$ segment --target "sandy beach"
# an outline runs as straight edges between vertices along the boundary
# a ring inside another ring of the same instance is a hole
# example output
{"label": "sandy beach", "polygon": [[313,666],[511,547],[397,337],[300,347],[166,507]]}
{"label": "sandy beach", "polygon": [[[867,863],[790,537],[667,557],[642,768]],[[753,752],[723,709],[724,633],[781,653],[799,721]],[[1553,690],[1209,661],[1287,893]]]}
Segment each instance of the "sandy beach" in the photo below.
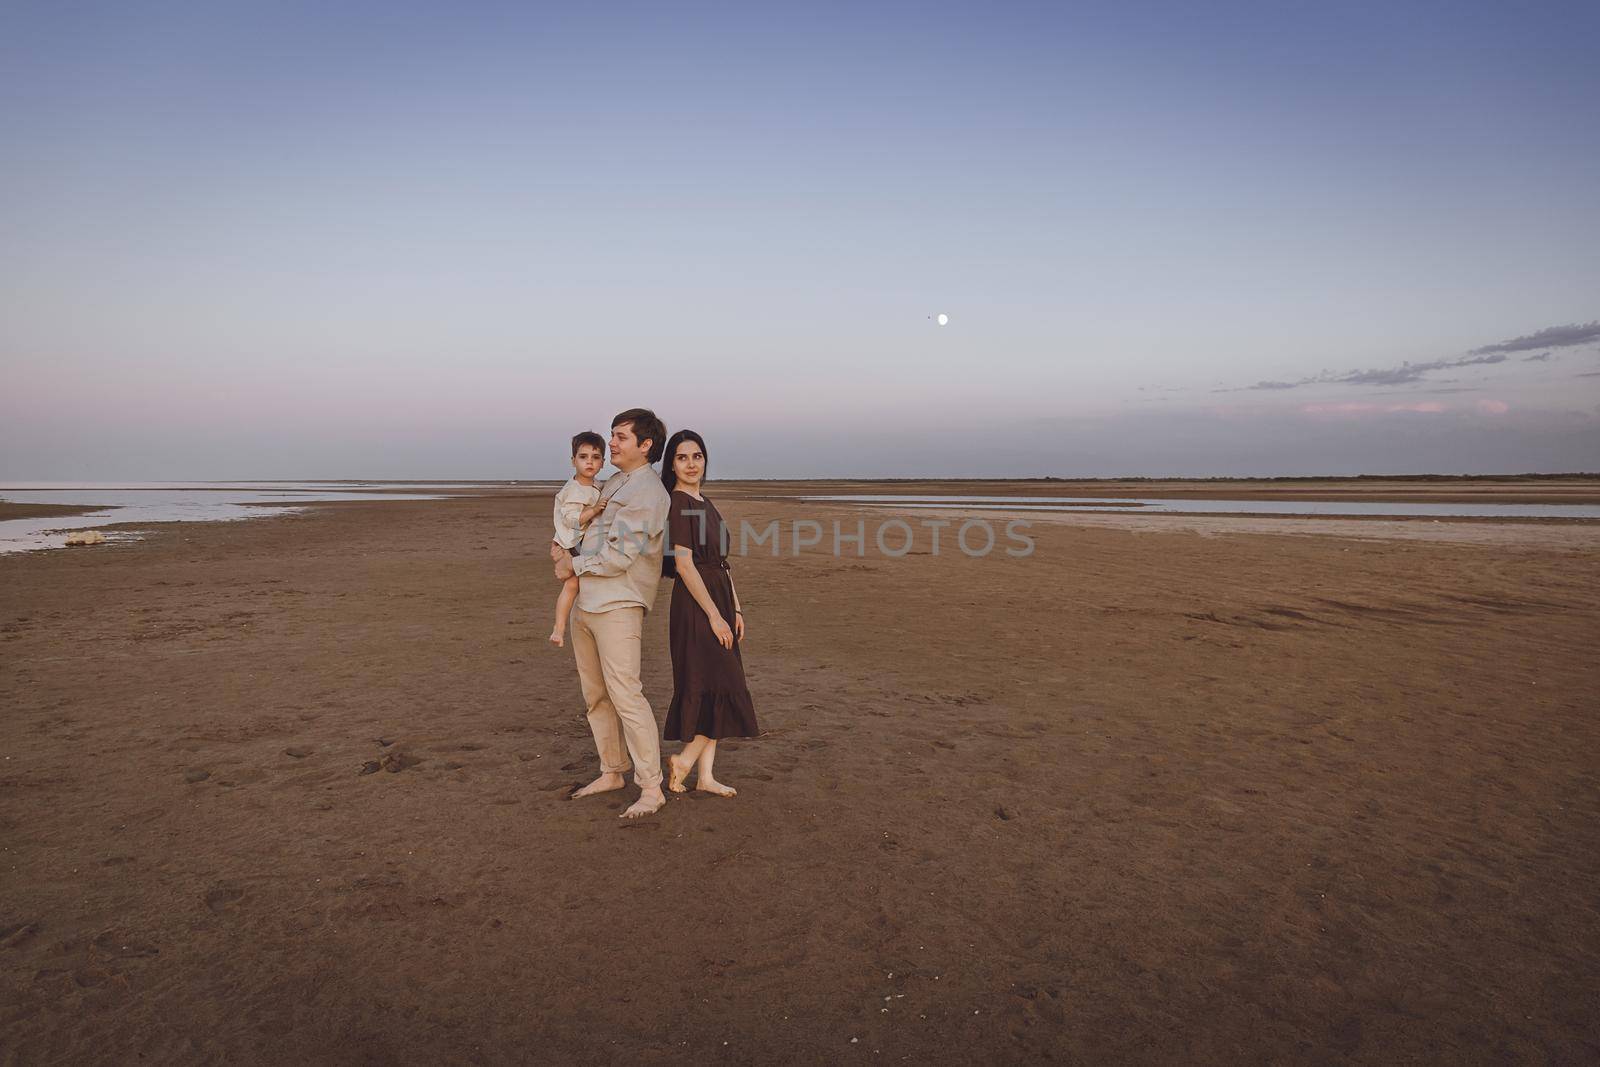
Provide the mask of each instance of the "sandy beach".
{"label": "sandy beach", "polygon": [[[505,491],[445,500],[340,503],[250,522],[162,525],[142,541],[0,557],[1,1047],[9,1063],[999,1062],[1591,1062],[1600,1057],[1600,717],[1600,524],[1029,514],[1032,554],[972,557],[918,541],[904,558],[812,547],[733,560],[750,628],[743,655],[765,735],[725,746],[716,767],[739,797],[688,796],[638,824],[616,819],[633,791],[568,803],[566,793],[597,770],[570,654],[548,647],[550,492]],[[786,499],[798,492],[880,492],[879,484],[709,484],[731,521],[873,523],[886,513]],[[1600,502],[1594,483],[1322,487],[1346,497]],[[664,586],[646,629],[645,678],[659,720],[670,693]],[[1177,495],[1140,482],[1126,496]]]}

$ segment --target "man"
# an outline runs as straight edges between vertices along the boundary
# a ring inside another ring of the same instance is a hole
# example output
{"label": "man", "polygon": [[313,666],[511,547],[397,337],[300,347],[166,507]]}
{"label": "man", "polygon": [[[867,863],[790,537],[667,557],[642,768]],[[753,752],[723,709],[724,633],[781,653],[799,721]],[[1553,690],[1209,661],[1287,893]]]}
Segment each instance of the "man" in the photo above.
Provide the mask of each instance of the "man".
{"label": "man", "polygon": [[641,795],[621,816],[630,819],[652,814],[664,805],[658,726],[640,682],[642,624],[653,603],[661,574],[665,528],[671,498],[651,465],[662,457],[667,430],[652,410],[635,408],[616,415],[611,428],[608,455],[620,472],[605,483],[599,502],[604,510],[585,530],[578,556],[553,552],[557,580],[580,576],[578,596],[571,618],[572,642],[589,721],[601,762],[600,777],[572,794],[573,799],[623,789],[630,759]]}

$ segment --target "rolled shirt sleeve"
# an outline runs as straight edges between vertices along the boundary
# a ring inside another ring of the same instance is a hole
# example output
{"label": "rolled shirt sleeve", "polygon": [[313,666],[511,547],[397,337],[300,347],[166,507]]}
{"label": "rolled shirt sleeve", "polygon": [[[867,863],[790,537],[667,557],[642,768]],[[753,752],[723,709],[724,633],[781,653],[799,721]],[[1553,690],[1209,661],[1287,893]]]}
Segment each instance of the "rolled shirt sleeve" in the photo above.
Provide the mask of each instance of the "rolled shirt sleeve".
{"label": "rolled shirt sleeve", "polygon": [[560,521],[557,525],[557,533],[554,539],[561,548],[570,549],[581,540],[580,518],[585,505],[580,498],[558,502],[557,508]]}

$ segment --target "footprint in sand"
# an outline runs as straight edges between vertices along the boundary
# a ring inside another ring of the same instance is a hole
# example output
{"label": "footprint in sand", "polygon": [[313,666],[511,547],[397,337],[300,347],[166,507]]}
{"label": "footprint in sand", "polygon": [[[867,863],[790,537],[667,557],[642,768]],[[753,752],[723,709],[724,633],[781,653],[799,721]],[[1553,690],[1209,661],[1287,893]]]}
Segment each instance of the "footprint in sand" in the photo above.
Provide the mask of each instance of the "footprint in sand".
{"label": "footprint in sand", "polygon": [[33,938],[39,931],[39,923],[28,922],[0,927],[0,946],[7,949],[23,945]]}
{"label": "footprint in sand", "polygon": [[102,968],[85,967],[74,970],[71,976],[72,981],[79,989],[93,989],[104,985],[118,977],[117,972]]}
{"label": "footprint in sand", "polygon": [[207,907],[214,913],[220,913],[230,905],[242,899],[244,895],[242,890],[232,886],[221,885],[213,888],[205,894],[204,899]]}

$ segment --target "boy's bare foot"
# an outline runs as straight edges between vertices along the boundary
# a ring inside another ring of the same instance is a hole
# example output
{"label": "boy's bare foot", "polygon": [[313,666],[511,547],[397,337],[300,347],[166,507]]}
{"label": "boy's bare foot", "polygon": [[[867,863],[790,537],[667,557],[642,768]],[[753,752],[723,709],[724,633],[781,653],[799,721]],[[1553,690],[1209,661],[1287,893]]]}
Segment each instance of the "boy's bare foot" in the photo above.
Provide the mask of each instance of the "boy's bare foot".
{"label": "boy's bare foot", "polygon": [[668,788],[675,793],[687,793],[686,780],[694,764],[680,764],[678,756],[674,754],[668,756],[669,772]]}
{"label": "boy's bare foot", "polygon": [[665,796],[658,787],[653,789],[644,790],[638,800],[623,812],[620,818],[627,819],[635,819],[652,814],[660,810],[665,805]]}
{"label": "boy's bare foot", "polygon": [[697,779],[697,790],[707,792],[717,796],[726,797],[733,797],[737,795],[736,790],[714,779],[708,779],[704,774]]}
{"label": "boy's bare foot", "polygon": [[564,635],[562,631],[556,630],[551,633],[549,637],[549,642],[553,645],[559,648],[564,647]]}
{"label": "boy's bare foot", "polygon": [[623,775],[619,773],[603,773],[595,780],[570,794],[569,799],[575,799],[622,789],[625,783]]}

